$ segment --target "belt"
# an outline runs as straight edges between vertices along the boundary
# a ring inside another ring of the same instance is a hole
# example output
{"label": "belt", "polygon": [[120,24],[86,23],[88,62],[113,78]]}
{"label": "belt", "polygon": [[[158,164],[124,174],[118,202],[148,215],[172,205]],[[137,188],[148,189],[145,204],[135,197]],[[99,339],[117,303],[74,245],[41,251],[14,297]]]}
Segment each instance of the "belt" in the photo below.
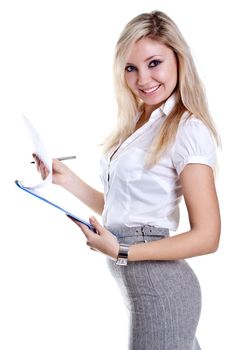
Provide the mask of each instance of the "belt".
{"label": "belt", "polygon": [[169,229],[167,228],[163,228],[149,225],[146,225],[142,226],[133,227],[121,226],[113,226],[105,227],[118,238],[140,236],[144,237],[145,236],[157,236],[168,237],[169,235]]}

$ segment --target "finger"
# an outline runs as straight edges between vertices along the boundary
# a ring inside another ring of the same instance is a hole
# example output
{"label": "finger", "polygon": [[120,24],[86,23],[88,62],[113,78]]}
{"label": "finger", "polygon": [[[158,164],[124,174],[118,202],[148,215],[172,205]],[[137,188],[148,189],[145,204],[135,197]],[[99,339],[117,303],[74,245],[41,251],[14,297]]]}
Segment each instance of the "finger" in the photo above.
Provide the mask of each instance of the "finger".
{"label": "finger", "polygon": [[47,167],[43,162],[44,161],[39,160],[38,163],[39,171],[41,174],[42,179],[44,180],[48,177],[49,173],[49,169]]}
{"label": "finger", "polygon": [[93,233],[86,225],[79,222],[79,221],[72,217],[68,214],[65,215],[78,226],[79,226],[79,227],[82,231],[86,237],[88,240],[90,236],[90,235],[94,234]]}
{"label": "finger", "polygon": [[89,219],[89,220],[91,224],[95,229],[99,235],[104,234],[106,230],[105,229],[97,220],[94,216]]}
{"label": "finger", "polygon": [[42,179],[45,180],[47,176],[46,175],[46,169],[43,163],[41,163],[40,167],[40,171]]}
{"label": "finger", "polygon": [[87,241],[86,244],[90,249],[91,250],[97,252],[99,251],[95,248],[93,247],[92,247],[89,241]]}
{"label": "finger", "polygon": [[40,171],[40,160],[36,155],[34,159],[35,159],[36,168],[39,173]]}
{"label": "finger", "polygon": [[43,180],[44,180],[48,177],[49,173],[49,172],[48,168],[44,166],[43,171]]}
{"label": "finger", "polygon": [[73,217],[68,214],[65,215],[78,226],[80,227],[80,225],[79,221],[75,220]]}
{"label": "finger", "polygon": [[98,250],[91,247],[90,249],[95,252],[100,252]]}
{"label": "finger", "polygon": [[93,236],[94,234],[96,237],[96,234],[91,230],[90,229],[87,225],[80,223],[79,222],[79,226],[86,237],[87,239],[88,240],[94,237]]}
{"label": "finger", "polygon": [[40,172],[42,175],[44,172],[44,170],[45,166],[42,160],[35,154],[33,154],[33,157],[35,160],[36,167],[38,172]]}

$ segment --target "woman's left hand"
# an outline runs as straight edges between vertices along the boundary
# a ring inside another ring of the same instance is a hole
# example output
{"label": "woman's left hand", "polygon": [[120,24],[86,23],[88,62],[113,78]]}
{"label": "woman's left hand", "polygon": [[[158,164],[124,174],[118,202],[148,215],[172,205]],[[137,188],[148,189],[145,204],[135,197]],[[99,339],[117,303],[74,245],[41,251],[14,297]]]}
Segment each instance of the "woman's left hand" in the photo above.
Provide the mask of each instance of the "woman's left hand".
{"label": "woman's left hand", "polygon": [[79,226],[82,231],[86,237],[87,239],[87,245],[92,249],[96,251],[101,252],[115,260],[117,258],[119,250],[119,244],[116,237],[109,231],[99,224],[99,222],[93,217],[90,218],[90,224],[95,228],[96,232],[97,233],[95,233],[89,229],[86,225],[79,222],[73,218],[69,216],[68,217],[78,226]]}

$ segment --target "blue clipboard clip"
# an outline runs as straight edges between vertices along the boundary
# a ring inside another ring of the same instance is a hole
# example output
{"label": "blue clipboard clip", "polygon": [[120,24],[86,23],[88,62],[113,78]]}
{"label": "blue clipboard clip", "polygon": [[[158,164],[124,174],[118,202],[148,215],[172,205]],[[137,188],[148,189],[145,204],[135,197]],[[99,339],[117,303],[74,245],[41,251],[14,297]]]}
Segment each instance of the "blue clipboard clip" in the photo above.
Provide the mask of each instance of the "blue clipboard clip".
{"label": "blue clipboard clip", "polygon": [[15,180],[15,184],[21,189],[39,199],[47,203],[60,210],[68,216],[85,225],[92,231],[95,233],[96,233],[96,231],[94,227],[88,222],[84,220],[81,219],[75,215],[71,213],[65,209],[52,202],[45,198],[35,193],[31,190],[23,185],[23,183],[17,180]]}

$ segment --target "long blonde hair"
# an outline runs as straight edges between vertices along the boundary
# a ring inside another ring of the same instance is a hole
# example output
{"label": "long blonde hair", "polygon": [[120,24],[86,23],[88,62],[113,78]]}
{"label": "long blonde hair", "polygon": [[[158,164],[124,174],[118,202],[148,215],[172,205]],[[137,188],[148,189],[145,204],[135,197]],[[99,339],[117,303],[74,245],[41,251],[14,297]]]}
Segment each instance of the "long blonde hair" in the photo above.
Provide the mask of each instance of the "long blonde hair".
{"label": "long blonde hair", "polygon": [[104,151],[107,152],[115,146],[124,141],[129,135],[133,133],[136,125],[138,113],[143,110],[143,102],[128,88],[125,78],[125,74],[126,56],[132,44],[143,38],[147,37],[160,42],[172,49],[177,58],[178,66],[178,81],[176,91],[177,102],[163,124],[159,134],[153,141],[150,149],[148,158],[146,162],[149,167],[155,164],[167,149],[175,137],[180,120],[184,112],[188,112],[189,116],[194,115],[205,123],[211,132],[218,145],[218,135],[209,112],[204,90],[196,69],[190,50],[177,26],[166,14],[160,11],[152,11],[154,12],[141,14],[131,20],[125,27],[116,45],[114,65],[114,74],[115,92],[118,109],[118,117],[117,126],[106,140],[104,144]]}

